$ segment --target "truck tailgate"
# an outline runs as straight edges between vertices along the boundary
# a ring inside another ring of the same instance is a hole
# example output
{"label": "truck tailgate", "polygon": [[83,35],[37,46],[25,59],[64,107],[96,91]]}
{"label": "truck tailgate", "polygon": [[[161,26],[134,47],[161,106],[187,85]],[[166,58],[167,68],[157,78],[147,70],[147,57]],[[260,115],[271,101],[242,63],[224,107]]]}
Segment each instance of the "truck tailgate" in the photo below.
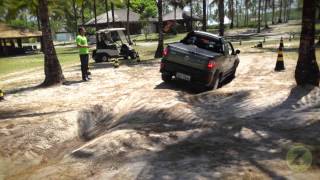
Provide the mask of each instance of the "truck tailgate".
{"label": "truck tailgate", "polygon": [[193,45],[189,45],[181,43],[175,43],[173,44],[169,44],[168,46],[169,50],[169,54],[167,58],[165,58],[169,61],[191,67],[196,69],[205,70],[206,70],[209,59],[213,59],[215,57],[221,55],[219,54],[214,52],[199,48],[197,46]]}

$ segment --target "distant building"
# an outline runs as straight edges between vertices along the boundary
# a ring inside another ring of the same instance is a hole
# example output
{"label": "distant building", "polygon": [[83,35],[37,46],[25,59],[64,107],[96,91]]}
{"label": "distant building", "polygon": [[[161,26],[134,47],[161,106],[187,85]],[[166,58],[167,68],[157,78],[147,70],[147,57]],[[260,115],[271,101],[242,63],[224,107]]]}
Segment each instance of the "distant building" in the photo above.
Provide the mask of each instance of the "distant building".
{"label": "distant building", "polygon": [[[183,9],[177,7],[176,12],[174,10],[168,13],[163,15],[164,29],[165,32],[169,32],[175,25],[177,29],[177,31],[182,32],[189,31],[191,28],[191,13],[187,11],[183,11]],[[194,14],[193,14],[192,18],[193,22],[201,21],[202,19],[202,18]]]}
{"label": "distant building", "polygon": [[13,55],[23,54],[27,52],[31,52],[37,49],[37,47],[35,46],[23,46],[22,44],[22,40],[32,38],[39,38],[43,35],[41,31],[33,31],[26,29],[24,29],[14,28],[2,23],[0,23],[0,56],[4,56]]}
{"label": "distant building", "polygon": [[[108,11],[108,20],[110,21],[107,21],[107,13],[100,14],[97,18],[97,25],[98,29],[102,29],[107,27],[107,22],[109,22],[109,27],[125,27],[126,29],[127,19],[127,9],[115,9],[114,12],[114,20],[112,14],[112,10]],[[141,34],[142,32],[143,26],[140,20],[140,16],[139,14],[132,11],[129,11],[129,20],[130,34]],[[84,26],[89,27],[95,27],[95,18],[93,18],[87,22]],[[155,24],[153,23],[152,22],[155,22],[152,18],[151,22],[150,26],[150,30],[155,30]]]}
{"label": "distant building", "polygon": [[65,29],[64,28],[62,29],[57,32],[55,32],[55,41],[61,42],[65,42],[72,41],[76,38],[75,37],[74,33],[69,32]]}

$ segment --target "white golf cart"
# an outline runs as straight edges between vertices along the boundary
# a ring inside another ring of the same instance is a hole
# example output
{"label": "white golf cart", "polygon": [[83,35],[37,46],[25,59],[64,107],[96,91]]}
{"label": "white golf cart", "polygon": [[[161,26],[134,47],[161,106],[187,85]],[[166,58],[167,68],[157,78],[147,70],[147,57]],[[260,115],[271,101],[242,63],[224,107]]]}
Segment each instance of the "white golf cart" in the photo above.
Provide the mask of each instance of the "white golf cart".
{"label": "white golf cart", "polygon": [[137,59],[138,63],[140,60],[139,55],[130,45],[124,33],[125,29],[126,28],[109,28],[105,29],[102,29],[96,32],[97,37],[96,50],[94,50],[92,56],[96,63],[97,62],[103,62],[108,61],[113,58],[121,58],[128,59],[129,57],[132,59]]}

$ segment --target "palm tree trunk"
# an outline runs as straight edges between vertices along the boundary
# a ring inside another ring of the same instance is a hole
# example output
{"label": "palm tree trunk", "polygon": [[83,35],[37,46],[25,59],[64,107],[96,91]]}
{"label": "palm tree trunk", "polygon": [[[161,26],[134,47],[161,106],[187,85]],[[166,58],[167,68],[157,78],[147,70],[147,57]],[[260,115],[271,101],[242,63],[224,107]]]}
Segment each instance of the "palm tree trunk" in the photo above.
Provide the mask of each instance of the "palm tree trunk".
{"label": "palm tree trunk", "polygon": [[112,14],[112,18],[113,28],[115,25],[115,21],[114,8],[114,4],[115,3],[111,2],[111,8]]}
{"label": "palm tree trunk", "polygon": [[76,4],[76,0],[72,0],[72,5],[74,17],[74,21],[75,25],[74,28],[74,32],[77,32],[78,26],[77,27],[78,23],[77,25],[78,20],[77,13]]}
{"label": "palm tree trunk", "polygon": [[205,31],[207,30],[207,19],[206,15],[207,17],[206,11],[207,5],[206,4],[206,0],[203,0],[203,17],[202,21],[203,27],[202,25],[202,30]]}
{"label": "palm tree trunk", "polygon": [[[40,17],[39,13],[40,15],[39,10],[39,5],[35,8],[37,8],[36,11],[37,21],[38,31],[41,31],[41,26]],[[40,43],[40,51],[43,52],[43,37],[39,37],[38,40]]]}
{"label": "palm tree trunk", "polygon": [[105,8],[107,20],[107,29],[109,26],[109,19],[108,8],[109,10],[108,5],[108,0],[105,0]]}
{"label": "palm tree trunk", "polygon": [[272,25],[276,24],[275,23],[274,19],[275,13],[275,0],[272,0]]}
{"label": "palm tree trunk", "polygon": [[190,21],[191,25],[190,28],[191,26],[191,31],[193,31],[193,0],[190,0],[190,12],[191,20]]}
{"label": "palm tree trunk", "polygon": [[236,0],[236,26],[239,27],[239,11],[238,13],[239,9],[238,4],[238,0]]}
{"label": "palm tree trunk", "polygon": [[264,14],[265,26],[265,28],[269,28],[268,24],[267,13],[268,0],[265,0]]}
{"label": "palm tree trunk", "polygon": [[129,17],[130,13],[130,0],[127,0],[127,33],[128,39],[130,46],[132,44],[130,36],[130,21]]}
{"label": "palm tree trunk", "polygon": [[178,5],[174,4],[174,20],[176,24],[176,14],[177,6]]}
{"label": "palm tree trunk", "polygon": [[219,18],[219,34],[220,36],[224,36],[224,0],[219,0],[218,8]]}
{"label": "palm tree trunk", "polygon": [[155,54],[155,58],[159,58],[162,57],[162,53],[164,48],[163,31],[163,26],[162,9],[162,0],[158,0],[158,2],[156,2],[158,7],[158,31],[159,35],[158,42],[158,46]]}
{"label": "palm tree trunk", "polygon": [[229,0],[229,8],[231,20],[230,27],[230,29],[233,29],[234,25],[234,1],[233,0]]}
{"label": "palm tree trunk", "polygon": [[44,63],[45,79],[42,85],[47,86],[48,86],[60,83],[64,80],[64,77],[62,71],[61,66],[57,57],[55,49],[53,44],[52,35],[50,27],[48,9],[48,1],[46,0],[39,0],[39,14],[41,22],[42,29],[42,33],[43,41],[46,43],[43,43],[44,47],[43,46],[44,58]]}
{"label": "palm tree trunk", "polygon": [[298,62],[296,67],[295,74],[295,78],[298,85],[305,85],[309,84],[312,85],[319,86],[319,78],[320,80],[319,68],[316,60],[314,43],[315,37],[315,17],[316,13],[315,0],[304,0],[303,5],[302,29],[300,41],[299,54]]}
{"label": "palm tree trunk", "polygon": [[259,5],[258,10],[258,26],[257,33],[260,33],[261,31],[261,0],[259,0],[259,4],[258,7]]}
{"label": "palm tree trunk", "polygon": [[85,5],[85,1],[87,0],[83,0],[81,6],[81,14],[82,26],[84,26],[85,22],[84,11]]}
{"label": "palm tree trunk", "polygon": [[96,32],[98,30],[97,17],[96,4],[96,0],[94,0],[93,3],[94,12],[95,26]]}
{"label": "palm tree trunk", "polygon": [[284,22],[287,22],[287,0],[284,0],[284,5],[283,16]]}
{"label": "palm tree trunk", "polygon": [[280,0],[279,11],[279,16],[278,23],[282,23],[282,0]]}

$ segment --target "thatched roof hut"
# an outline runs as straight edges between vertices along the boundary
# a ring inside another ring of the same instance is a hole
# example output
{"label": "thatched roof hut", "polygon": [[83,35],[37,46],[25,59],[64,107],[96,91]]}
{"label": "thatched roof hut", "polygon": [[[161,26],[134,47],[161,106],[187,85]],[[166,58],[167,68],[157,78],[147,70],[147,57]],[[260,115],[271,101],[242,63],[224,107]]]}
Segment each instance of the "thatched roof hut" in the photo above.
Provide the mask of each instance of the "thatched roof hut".
{"label": "thatched roof hut", "polygon": [[23,54],[29,51],[33,51],[37,48],[33,46],[29,46],[23,47],[22,44],[22,39],[33,38],[41,37],[43,32],[39,31],[33,31],[26,29],[24,29],[14,28],[2,23],[0,23],[0,56]]}
{"label": "thatched roof hut", "polygon": [[25,38],[40,37],[42,36],[42,32],[40,31],[33,31],[26,29],[20,29],[14,28],[2,23],[0,23],[0,39],[8,39]]}

